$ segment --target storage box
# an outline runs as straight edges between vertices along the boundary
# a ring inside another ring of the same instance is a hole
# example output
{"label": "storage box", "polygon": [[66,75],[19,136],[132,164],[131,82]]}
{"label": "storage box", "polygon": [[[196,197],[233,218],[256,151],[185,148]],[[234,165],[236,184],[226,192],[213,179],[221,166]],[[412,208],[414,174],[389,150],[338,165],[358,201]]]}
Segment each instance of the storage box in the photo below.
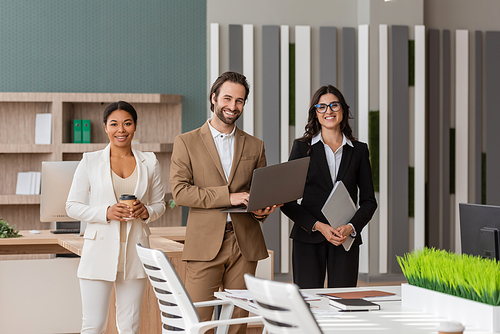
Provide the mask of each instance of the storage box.
{"label": "storage box", "polygon": [[402,298],[402,306],[412,308],[433,315],[460,322],[466,327],[471,326],[491,332],[496,332],[500,331],[500,306],[494,306],[470,300],[407,284],[402,284],[401,288]]}

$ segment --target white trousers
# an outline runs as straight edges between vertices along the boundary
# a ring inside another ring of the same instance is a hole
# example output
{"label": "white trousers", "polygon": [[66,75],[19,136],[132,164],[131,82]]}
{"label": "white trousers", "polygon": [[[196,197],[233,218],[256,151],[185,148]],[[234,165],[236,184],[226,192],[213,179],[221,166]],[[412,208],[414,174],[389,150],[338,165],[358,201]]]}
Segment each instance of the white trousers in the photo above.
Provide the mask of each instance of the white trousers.
{"label": "white trousers", "polygon": [[96,280],[80,279],[80,285],[82,300],[82,328],[81,333],[90,334],[101,334],[105,333],[112,289],[114,284],[115,288],[116,302],[116,323],[119,334],[140,334],[140,326],[142,303],[146,285],[148,279],[123,280],[123,273],[119,273],[115,282]]}

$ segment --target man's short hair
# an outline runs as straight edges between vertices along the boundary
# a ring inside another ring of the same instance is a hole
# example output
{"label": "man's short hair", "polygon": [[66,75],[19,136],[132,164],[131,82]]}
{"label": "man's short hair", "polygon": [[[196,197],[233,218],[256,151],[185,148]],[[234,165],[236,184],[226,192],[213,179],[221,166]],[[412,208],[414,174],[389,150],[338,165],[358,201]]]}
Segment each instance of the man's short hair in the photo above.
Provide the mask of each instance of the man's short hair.
{"label": "man's short hair", "polygon": [[219,94],[220,87],[227,81],[240,84],[244,86],[245,90],[245,103],[249,93],[249,85],[247,81],[245,76],[239,73],[231,71],[228,71],[223,73],[217,78],[213,84],[209,95],[210,107],[211,111],[214,111],[214,105],[212,102],[212,96],[215,92],[215,100],[216,102]]}

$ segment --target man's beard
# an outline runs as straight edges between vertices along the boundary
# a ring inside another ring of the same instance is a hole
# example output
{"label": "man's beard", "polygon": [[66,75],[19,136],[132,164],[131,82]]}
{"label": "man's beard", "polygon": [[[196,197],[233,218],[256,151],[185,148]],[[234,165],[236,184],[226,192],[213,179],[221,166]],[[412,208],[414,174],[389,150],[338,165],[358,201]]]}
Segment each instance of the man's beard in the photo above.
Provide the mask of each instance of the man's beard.
{"label": "man's beard", "polygon": [[232,125],[233,124],[238,120],[241,115],[241,113],[237,114],[232,120],[228,119],[227,119],[222,110],[223,109],[216,108],[215,111],[216,116],[224,123],[228,125]]}

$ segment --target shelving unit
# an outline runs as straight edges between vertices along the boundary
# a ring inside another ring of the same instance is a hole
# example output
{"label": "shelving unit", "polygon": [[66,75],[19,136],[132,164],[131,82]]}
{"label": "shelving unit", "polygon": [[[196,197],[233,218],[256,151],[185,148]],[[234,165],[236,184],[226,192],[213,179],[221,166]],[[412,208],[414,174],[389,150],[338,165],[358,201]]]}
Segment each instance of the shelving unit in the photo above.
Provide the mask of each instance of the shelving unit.
{"label": "shelving unit", "polygon": [[[82,93],[0,93],[0,216],[18,229],[23,230],[52,228],[50,223],[42,223],[39,219],[40,195],[15,195],[17,172],[41,171],[41,161],[66,161],[81,160],[83,152],[89,152],[103,149],[109,142],[103,127],[102,115],[105,108],[109,103],[122,100],[131,103],[138,111],[138,126],[134,138],[140,142],[132,146],[138,150],[155,152],[162,168],[162,177],[167,201],[172,198],[170,185],[168,181],[172,148],[175,136],[181,133],[182,96],[178,95],[146,94]],[[35,121],[37,113],[52,113],[52,140],[50,145],[35,145]],[[73,119],[91,119],[91,144],[72,144],[72,129]],[[153,222],[150,226],[181,226],[181,208],[167,209],[166,213],[157,221]]]}

